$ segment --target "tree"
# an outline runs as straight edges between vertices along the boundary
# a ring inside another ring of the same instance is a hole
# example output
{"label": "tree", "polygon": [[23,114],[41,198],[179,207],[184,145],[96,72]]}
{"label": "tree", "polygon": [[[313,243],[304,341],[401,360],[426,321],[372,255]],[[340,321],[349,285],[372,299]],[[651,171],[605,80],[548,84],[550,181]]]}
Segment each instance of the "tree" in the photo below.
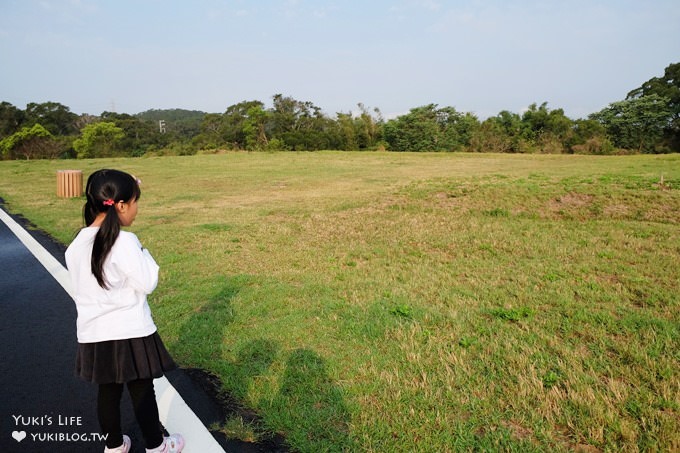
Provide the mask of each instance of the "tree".
{"label": "tree", "polygon": [[326,119],[326,124],[324,128],[324,134],[329,146],[335,146],[336,149],[349,150],[359,150],[374,149],[378,146],[378,142],[382,139],[384,122],[379,109],[376,108],[372,111],[376,114],[375,118],[371,113],[362,103],[357,103],[361,113],[356,117],[352,112],[344,113],[340,112],[336,113],[336,120]]}
{"label": "tree", "polygon": [[374,147],[381,138],[383,121],[381,112],[377,107],[373,110],[377,117],[378,118],[374,118],[362,102],[357,104],[361,112],[360,116],[354,120],[355,135],[357,139],[357,145],[358,149],[370,149]]}
{"label": "tree", "polygon": [[439,125],[437,122],[436,104],[431,104],[411,109],[409,113],[388,121],[385,125],[385,139],[389,144],[391,150],[400,151],[433,151],[441,149],[438,147]]}
{"label": "tree", "polygon": [[470,142],[470,150],[477,152],[489,152],[502,153],[513,152],[513,137],[504,126],[502,120],[498,116],[489,118],[482,122],[472,135]]}
{"label": "tree", "polygon": [[273,96],[273,107],[271,111],[272,135],[277,136],[287,132],[305,129],[309,129],[313,123],[310,119],[321,114],[320,109],[310,102],[306,102],[298,101],[291,97],[277,94]]}
{"label": "tree", "polygon": [[214,113],[209,113],[204,116],[200,127],[200,133],[196,136],[195,136],[193,141],[195,146],[206,149],[217,149],[223,142],[220,133],[222,122],[222,115]]}
{"label": "tree", "polygon": [[167,145],[170,141],[170,134],[166,133],[164,134],[160,133],[157,123],[150,121],[146,121],[142,120],[137,116],[112,112],[102,112],[101,119],[107,122],[112,122],[124,132],[125,136],[118,144],[121,150],[125,150],[125,154],[133,156],[139,156],[144,154],[149,147],[156,145]]}
{"label": "tree", "polygon": [[40,124],[36,124],[30,127],[23,127],[17,132],[3,139],[0,143],[0,148],[3,158],[8,159],[14,159],[21,156],[28,160],[32,158],[54,158],[58,152],[58,145],[53,139],[53,135]]}
{"label": "tree", "polygon": [[645,152],[655,152],[658,143],[668,125],[671,115],[668,99],[652,94],[636,98],[627,99],[623,101],[611,103],[608,107],[590,116],[594,120],[598,121],[605,127],[608,136],[617,147]]}
{"label": "tree", "polygon": [[359,149],[353,117],[351,112],[349,113],[336,113],[337,118],[336,122],[340,143],[339,148],[346,151]]}
{"label": "tree", "polygon": [[18,131],[23,122],[24,122],[25,116],[24,112],[10,103],[3,101],[0,105],[0,139],[11,135]]}
{"label": "tree", "polygon": [[283,148],[294,150],[311,150],[324,148],[329,141],[327,134],[327,119],[322,113],[320,108],[308,101],[298,101],[291,97],[275,94],[273,98],[273,108],[268,112],[266,132],[273,139],[281,140],[284,144]]}
{"label": "tree", "polygon": [[69,135],[77,132],[75,125],[78,115],[72,113],[68,107],[56,102],[46,102],[44,103],[28,103],[25,113],[26,121],[27,125],[41,124],[43,126],[54,135]]}
{"label": "tree", "polygon": [[479,121],[476,116],[471,113],[462,113],[457,111],[452,107],[445,107],[436,111],[436,119],[439,126],[440,133],[439,144],[442,150],[460,151],[469,146],[474,132],[480,125]]}
{"label": "tree", "polygon": [[324,115],[320,108],[308,101],[300,101],[278,94],[273,96],[273,108],[267,111],[268,115],[266,121],[266,135],[277,144],[278,149],[297,150],[312,150],[325,149],[331,146],[340,147],[342,133],[338,130],[340,126],[331,119]]}
{"label": "tree", "polygon": [[593,119],[576,119],[574,123],[571,134],[565,143],[570,152],[581,154],[598,154],[602,155],[611,154],[616,150],[611,142],[606,136],[606,130],[603,124]]}
{"label": "tree", "polygon": [[565,116],[562,109],[550,110],[547,106],[547,101],[538,106],[535,103],[531,104],[521,117],[521,137],[528,142],[529,146],[543,152],[563,152],[566,146],[565,144],[571,132],[573,125],[572,120]]}
{"label": "tree", "polygon": [[674,63],[666,67],[664,73],[664,77],[655,77],[645,82],[639,87],[629,92],[626,99],[631,100],[652,95],[657,95],[668,100],[668,108],[670,115],[668,127],[666,129],[666,136],[672,147],[676,150],[680,149],[680,63]]}
{"label": "tree", "polygon": [[246,139],[246,148],[249,150],[262,150],[266,149],[269,142],[265,129],[270,113],[264,110],[262,106],[254,105],[247,110],[247,118],[243,127]]}
{"label": "tree", "polygon": [[220,125],[218,128],[219,137],[221,142],[235,149],[242,149],[246,147],[246,135],[244,127],[249,118],[248,113],[254,107],[256,112],[264,110],[264,105],[262,102],[253,100],[254,101],[243,101],[237,104],[228,107],[224,114],[222,115]]}
{"label": "tree", "polygon": [[460,150],[470,145],[474,130],[479,127],[479,122],[475,116],[469,113],[465,114],[458,112],[452,107],[437,108],[437,104],[431,104],[412,109],[408,113],[384,124],[384,137],[392,150],[403,151],[451,151]]}
{"label": "tree", "polygon": [[85,158],[108,157],[115,155],[119,149],[119,145],[125,137],[124,131],[112,122],[100,122],[87,125],[82,131],[81,137],[73,141],[73,147],[77,153],[78,158]]}

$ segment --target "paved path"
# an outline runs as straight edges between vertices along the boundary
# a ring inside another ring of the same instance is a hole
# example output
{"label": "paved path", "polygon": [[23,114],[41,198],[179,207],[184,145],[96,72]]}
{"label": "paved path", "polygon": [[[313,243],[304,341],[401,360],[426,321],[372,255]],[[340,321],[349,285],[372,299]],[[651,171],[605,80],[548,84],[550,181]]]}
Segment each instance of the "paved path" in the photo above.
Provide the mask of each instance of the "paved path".
{"label": "paved path", "polygon": [[[0,209],[0,346],[2,353],[0,363],[0,452],[101,452],[104,448],[99,432],[96,414],[96,386],[80,380],[73,375],[76,340],[75,330],[76,310],[64,281],[65,271],[63,259],[64,248],[37,232],[26,233],[10,216]],[[186,453],[204,453],[253,450],[212,436],[205,427],[221,419],[220,408],[181,371],[177,370],[154,382],[162,421],[170,432],[181,431],[187,439]],[[137,428],[127,394],[122,401],[123,427],[133,440],[133,452],[144,452],[141,433]],[[29,252],[26,243],[34,242]]]}

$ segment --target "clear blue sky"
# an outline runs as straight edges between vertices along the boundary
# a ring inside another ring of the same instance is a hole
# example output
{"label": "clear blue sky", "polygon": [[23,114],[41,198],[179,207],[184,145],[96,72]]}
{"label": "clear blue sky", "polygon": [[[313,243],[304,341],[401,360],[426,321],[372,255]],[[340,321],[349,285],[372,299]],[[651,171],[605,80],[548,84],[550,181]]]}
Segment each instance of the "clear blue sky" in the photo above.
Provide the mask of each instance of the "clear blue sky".
{"label": "clear blue sky", "polygon": [[242,100],[259,100],[271,107],[271,97],[278,93],[311,102],[333,117],[336,112],[356,111],[359,101],[370,109],[379,108],[386,119],[430,103],[475,113],[482,119],[504,110],[520,113],[532,103],[548,102],[549,109],[561,108],[573,119],[584,117],[618,100],[653,76],[661,76],[665,67],[680,60],[680,0],[567,0],[559,1],[479,0],[183,0],[0,0],[0,99],[23,109],[30,102],[60,102],[76,113],[99,114],[104,111],[135,113],[154,108],[183,108],[217,113]]}

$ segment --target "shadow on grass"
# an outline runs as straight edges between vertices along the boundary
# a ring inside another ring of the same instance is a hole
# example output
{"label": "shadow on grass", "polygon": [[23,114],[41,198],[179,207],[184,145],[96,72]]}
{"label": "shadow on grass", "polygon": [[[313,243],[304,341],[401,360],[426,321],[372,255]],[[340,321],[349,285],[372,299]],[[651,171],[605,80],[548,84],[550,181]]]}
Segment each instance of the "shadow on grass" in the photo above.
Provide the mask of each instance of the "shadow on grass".
{"label": "shadow on grass", "polygon": [[[352,451],[348,427],[349,415],[340,389],[329,376],[323,358],[310,349],[297,349],[290,352],[282,352],[281,347],[269,339],[261,338],[251,340],[237,346],[232,361],[225,358],[224,332],[236,317],[231,300],[254,281],[252,276],[236,276],[220,281],[221,286],[209,302],[198,310],[184,323],[177,343],[173,349],[181,350],[198,368],[185,369],[186,374],[220,406],[222,421],[210,428],[214,435],[226,436],[232,447],[234,440],[248,446],[238,451],[290,452],[288,445],[293,445],[295,451]],[[243,404],[247,399],[248,390],[258,378],[270,374],[273,362],[285,360],[285,366],[278,380],[280,387],[274,396],[259,401],[257,406],[268,409],[265,417]],[[234,420],[239,420],[246,429],[234,432],[230,426]]]}
{"label": "shadow on grass", "polygon": [[221,281],[222,287],[211,298],[209,302],[196,310],[182,326],[179,337],[173,349],[183,356],[188,357],[194,363],[202,364],[220,360],[222,356],[222,332],[234,319],[234,313],[231,300],[239,293],[242,277]]}
{"label": "shadow on grass", "polygon": [[270,412],[286,430],[289,443],[300,447],[303,451],[355,451],[349,432],[348,425],[350,417],[340,389],[329,376],[323,358],[310,349],[298,349],[291,352],[288,357],[279,392],[270,403]]}

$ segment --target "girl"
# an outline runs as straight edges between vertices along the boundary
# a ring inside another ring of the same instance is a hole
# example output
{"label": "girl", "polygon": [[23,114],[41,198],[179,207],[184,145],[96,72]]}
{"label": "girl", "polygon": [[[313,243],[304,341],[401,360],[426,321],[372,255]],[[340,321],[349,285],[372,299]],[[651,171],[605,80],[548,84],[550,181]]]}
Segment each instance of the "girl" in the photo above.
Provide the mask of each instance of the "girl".
{"label": "girl", "polygon": [[99,170],[88,178],[86,189],[87,200],[83,212],[86,227],[81,230],[66,251],[66,263],[73,285],[77,314],[77,337],[76,374],[84,380],[98,384],[97,412],[101,430],[106,436],[105,452],[128,453],[131,443],[130,438],[121,432],[120,404],[125,383],[133,404],[135,416],[143,434],[148,452],[181,452],[185,442],[181,435],[163,436],[152,380],[176,366],[163,344],[152,318],[147,298],[157,285],[159,267],[134,234],[120,229],[131,225],[137,214],[140,193],[139,183],[132,175],[116,170]]}

